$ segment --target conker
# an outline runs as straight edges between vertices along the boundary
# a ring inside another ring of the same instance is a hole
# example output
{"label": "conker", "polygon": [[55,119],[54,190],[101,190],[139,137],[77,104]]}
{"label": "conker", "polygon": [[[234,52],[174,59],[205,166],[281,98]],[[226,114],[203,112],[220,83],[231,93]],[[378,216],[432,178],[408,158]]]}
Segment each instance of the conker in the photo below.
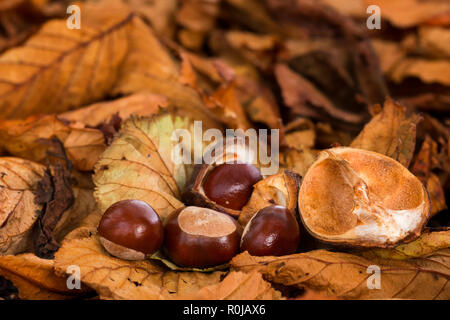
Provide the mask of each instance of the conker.
{"label": "conker", "polygon": [[164,228],[159,216],[152,207],[143,201],[137,200],[122,200],[111,205],[104,213],[98,227],[98,232],[100,236],[100,240],[105,249],[112,255],[125,260],[140,260],[144,259],[146,254],[151,254],[157,251],[162,245],[164,236]]}
{"label": "conker", "polygon": [[179,209],[170,214],[165,220],[165,238],[163,248],[165,253],[175,264],[185,267],[205,268],[227,263],[239,252],[239,248],[242,231],[242,227],[229,215],[209,209],[200,207],[189,206],[184,208]]}
{"label": "conker", "polygon": [[263,179],[260,170],[256,167],[250,164],[244,163],[224,163],[214,168],[206,177],[203,187],[207,197],[224,207],[239,211],[248,201],[253,189],[253,185]]}
{"label": "conker", "polygon": [[264,208],[254,215],[247,225],[244,231],[241,242],[241,252],[248,251],[251,255],[258,256],[278,256],[291,254],[295,252],[299,244],[300,235],[298,222],[292,212],[285,207],[277,205],[273,205]]}

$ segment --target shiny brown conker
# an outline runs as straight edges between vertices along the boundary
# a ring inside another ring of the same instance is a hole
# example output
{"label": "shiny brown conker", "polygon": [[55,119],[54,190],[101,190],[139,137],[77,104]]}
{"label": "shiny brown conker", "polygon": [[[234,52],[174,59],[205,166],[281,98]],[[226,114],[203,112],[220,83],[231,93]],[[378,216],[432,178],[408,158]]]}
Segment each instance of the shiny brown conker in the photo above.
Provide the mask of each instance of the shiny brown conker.
{"label": "shiny brown conker", "polygon": [[248,201],[253,189],[253,185],[263,178],[259,169],[253,165],[245,163],[224,163],[214,168],[207,176],[204,183],[203,188],[207,197],[224,207],[236,210],[240,210]]}
{"label": "shiny brown conker", "polygon": [[100,241],[108,252],[117,257],[128,260],[141,260],[145,258],[145,255],[154,253],[160,248],[163,242],[164,234],[164,228],[159,216],[151,206],[144,201],[136,200],[122,200],[111,205],[104,213],[98,227],[98,232],[100,236]]}
{"label": "shiny brown conker", "polygon": [[202,268],[210,267],[227,263],[239,252],[239,248],[242,232],[242,228],[235,219],[226,214],[206,208],[191,206],[179,209],[170,214],[165,220],[165,238],[163,246],[164,253],[176,264],[183,267]]}
{"label": "shiny brown conker", "polygon": [[291,254],[295,252],[299,244],[300,235],[298,222],[292,212],[285,207],[277,205],[273,205],[264,208],[254,215],[247,225],[244,231],[241,242],[241,252],[248,251],[251,255],[258,256],[278,256]]}

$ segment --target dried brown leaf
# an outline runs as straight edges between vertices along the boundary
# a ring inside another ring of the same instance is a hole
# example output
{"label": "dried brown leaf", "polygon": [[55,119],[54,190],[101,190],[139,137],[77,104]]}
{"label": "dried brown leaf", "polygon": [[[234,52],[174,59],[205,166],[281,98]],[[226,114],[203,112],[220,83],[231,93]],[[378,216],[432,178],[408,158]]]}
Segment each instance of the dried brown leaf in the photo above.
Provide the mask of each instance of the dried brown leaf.
{"label": "dried brown leaf", "polygon": [[410,170],[420,179],[427,189],[431,201],[432,207],[431,216],[447,208],[444,192],[439,179],[437,175],[431,171],[440,164],[437,158],[437,143],[434,141],[427,135],[417,156]]}
{"label": "dried brown leaf", "polygon": [[0,159],[0,251],[0,255],[15,254],[23,252],[31,247],[31,239],[33,226],[38,217],[38,212],[43,207],[34,202],[35,197],[34,194],[38,183],[44,174],[44,166],[30,161],[17,158],[4,157]]}
{"label": "dried brown leaf", "polygon": [[438,250],[448,248],[450,247],[450,227],[446,230],[440,231],[433,231],[427,228],[419,238],[409,243],[400,245],[392,249],[374,249],[360,254],[367,258],[378,257],[388,259],[404,260],[407,259],[416,258],[428,255]]}
{"label": "dried brown leaf", "polygon": [[209,274],[193,272],[177,272],[167,271],[158,264],[148,261],[126,261],[109,256],[104,250],[95,235],[85,233],[66,241],[55,256],[55,269],[58,274],[64,275],[68,266],[76,264],[80,267],[81,281],[96,290],[101,299],[129,299],[133,300],[156,299],[174,299],[179,295],[189,295],[195,293],[202,287],[214,284],[219,282],[223,272],[214,272]]}
{"label": "dried brown leaf", "polygon": [[[41,143],[41,139],[48,139],[55,136],[63,143],[69,158],[73,163],[75,168],[82,171],[91,171],[106,147],[105,133],[98,129],[102,125],[111,121],[116,114],[121,120],[128,119],[132,114],[144,116],[148,116],[157,113],[160,107],[167,107],[167,102],[165,98],[147,93],[142,93],[108,102],[99,103],[80,109],[63,113],[58,116],[53,115],[39,116],[31,116],[23,120],[6,120],[0,121],[0,145],[12,155],[39,162],[45,159],[48,146]],[[112,135],[116,130],[113,128]]]}
{"label": "dried brown leaf", "polygon": [[281,88],[284,101],[294,115],[301,116],[318,118],[320,114],[324,113],[334,118],[353,123],[358,123],[363,120],[363,116],[343,110],[338,108],[322,93],[309,81],[300,75],[289,69],[286,65],[278,64],[275,68],[275,74],[278,82]]}
{"label": "dried brown leaf", "polygon": [[[254,257],[245,252],[235,257],[231,262],[232,270],[249,272],[256,270],[262,273],[264,278],[271,282],[302,288],[306,287],[324,294],[346,299],[391,299],[395,298],[406,299],[450,299],[449,279],[450,275],[449,261],[450,257],[450,249],[444,249],[420,258],[403,261],[379,259],[368,259],[347,253],[331,252],[324,250],[320,250],[280,257]],[[368,281],[373,272],[368,272],[368,266],[377,265],[380,269],[381,288],[376,290],[368,288]]]}
{"label": "dried brown leaf", "polygon": [[278,300],[282,299],[280,292],[272,288],[271,284],[264,280],[259,272],[255,271],[250,273],[236,272],[232,271],[219,283],[205,287],[192,294],[178,296],[178,299],[185,300]]}
{"label": "dried brown leaf", "polygon": [[416,141],[416,126],[421,118],[416,114],[407,116],[405,108],[388,97],[385,103],[382,111],[373,117],[371,121],[367,123],[361,132],[353,141],[350,146],[354,148],[358,148],[373,151],[387,155],[403,164],[404,166],[408,167],[413,155]]}
{"label": "dried brown leaf", "polygon": [[170,55],[168,51],[161,43],[150,29],[140,19],[134,18],[132,23],[129,34],[130,51],[120,69],[119,80],[113,89],[113,93],[124,94],[146,91],[156,94],[164,95],[169,101],[179,115],[187,115],[194,119],[203,121],[204,125],[220,128],[221,119],[218,119],[204,104],[201,98],[195,90],[180,81],[180,68],[178,62]]}
{"label": "dried brown leaf", "polygon": [[127,52],[128,46],[126,29],[132,19],[133,15],[123,6],[113,6],[108,3],[104,2],[97,5],[83,5],[81,18],[82,29],[67,29],[65,19],[53,20],[43,25],[39,32],[19,47],[14,48],[2,54],[0,58],[0,107],[4,118],[16,118],[25,117],[37,112],[44,113],[65,111],[70,108],[75,108],[100,99],[105,96],[116,80],[118,67],[122,62]]}
{"label": "dried brown leaf", "polygon": [[[438,0],[425,1],[415,0],[398,0],[394,1],[390,0],[377,0],[376,3],[380,8],[383,18],[387,19],[396,26],[402,28],[406,28],[416,26],[424,23],[450,11],[450,3]],[[366,6],[373,4],[371,1],[366,0]]]}
{"label": "dried brown leaf", "polygon": [[85,294],[90,290],[85,287],[79,289],[69,289],[67,285],[67,277],[56,276],[53,269],[54,260],[41,259],[30,253],[26,253],[15,256],[9,255],[0,257],[0,275],[10,280],[19,291],[19,298],[30,300],[51,300],[72,299],[78,296]]}

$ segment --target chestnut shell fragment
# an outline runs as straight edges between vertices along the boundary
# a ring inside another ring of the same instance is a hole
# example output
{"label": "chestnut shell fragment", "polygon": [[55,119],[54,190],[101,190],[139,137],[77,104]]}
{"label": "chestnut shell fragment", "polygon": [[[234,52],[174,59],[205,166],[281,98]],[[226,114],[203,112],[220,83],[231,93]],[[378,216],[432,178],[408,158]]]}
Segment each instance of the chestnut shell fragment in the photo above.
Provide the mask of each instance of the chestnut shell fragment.
{"label": "chestnut shell fragment", "polygon": [[308,170],[302,181],[299,194],[299,209],[301,218],[306,229],[316,238],[324,242],[348,246],[365,247],[392,247],[402,242],[412,241],[419,236],[430,215],[431,205],[427,191],[421,182],[410,171],[397,161],[382,154],[366,150],[344,147],[338,147],[323,151],[317,160]]}

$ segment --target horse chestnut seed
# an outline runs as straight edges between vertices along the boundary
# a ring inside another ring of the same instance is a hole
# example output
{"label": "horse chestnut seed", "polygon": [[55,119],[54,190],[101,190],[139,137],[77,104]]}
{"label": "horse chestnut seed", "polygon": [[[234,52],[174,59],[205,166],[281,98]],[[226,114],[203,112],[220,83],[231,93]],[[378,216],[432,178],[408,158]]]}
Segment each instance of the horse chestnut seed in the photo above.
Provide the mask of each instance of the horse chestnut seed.
{"label": "horse chestnut seed", "polygon": [[143,201],[137,200],[122,200],[111,205],[104,213],[98,227],[98,232],[100,236],[100,241],[106,250],[112,255],[125,260],[143,260],[146,254],[151,254],[157,251],[161,246],[163,242],[164,228],[159,216],[152,207]]}
{"label": "horse chestnut seed", "polygon": [[240,210],[248,201],[255,183],[263,179],[260,170],[256,167],[250,164],[242,163],[224,163],[214,168],[206,177],[203,188],[207,197],[222,206],[229,209]]}
{"label": "horse chestnut seed", "polygon": [[246,226],[244,230],[241,242],[241,252],[248,251],[251,255],[258,256],[278,256],[291,254],[295,252],[299,244],[300,237],[299,226],[297,221],[292,212],[285,207],[277,205],[273,205],[264,208],[255,214]]}
{"label": "horse chestnut seed", "polygon": [[242,228],[235,219],[226,214],[206,208],[190,206],[173,211],[165,220],[165,238],[163,248],[166,255],[176,264],[180,266],[187,267],[205,268],[227,263],[239,252],[239,248],[242,232]]}

